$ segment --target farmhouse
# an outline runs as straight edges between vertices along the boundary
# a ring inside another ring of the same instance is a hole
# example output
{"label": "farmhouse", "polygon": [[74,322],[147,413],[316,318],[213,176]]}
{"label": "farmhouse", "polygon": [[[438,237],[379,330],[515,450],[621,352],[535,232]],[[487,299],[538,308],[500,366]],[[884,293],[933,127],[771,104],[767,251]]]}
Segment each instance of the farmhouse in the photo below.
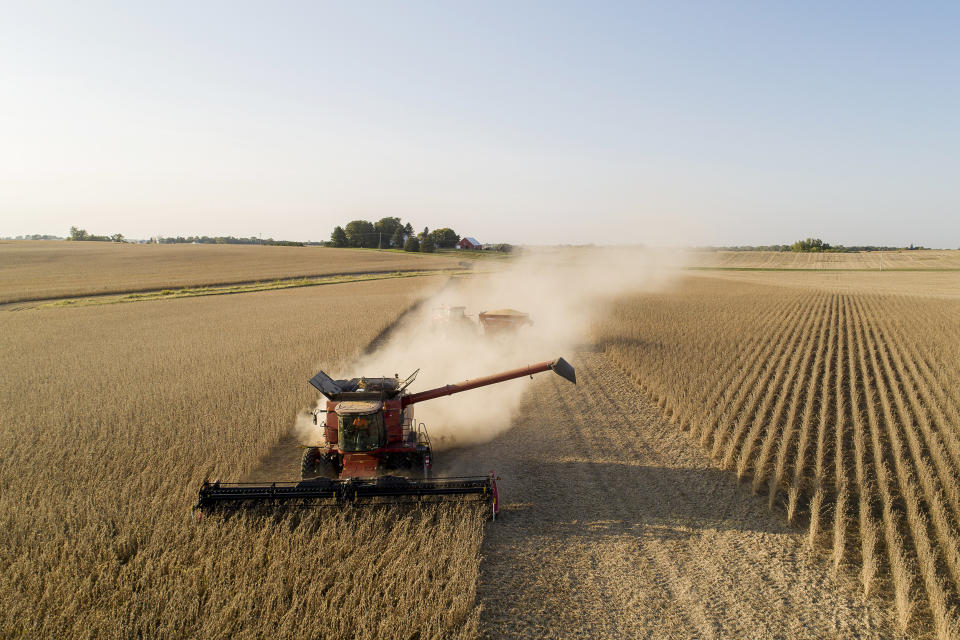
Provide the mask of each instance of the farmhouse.
{"label": "farmhouse", "polygon": [[458,249],[479,250],[483,247],[475,238],[469,237],[464,237],[456,245]]}

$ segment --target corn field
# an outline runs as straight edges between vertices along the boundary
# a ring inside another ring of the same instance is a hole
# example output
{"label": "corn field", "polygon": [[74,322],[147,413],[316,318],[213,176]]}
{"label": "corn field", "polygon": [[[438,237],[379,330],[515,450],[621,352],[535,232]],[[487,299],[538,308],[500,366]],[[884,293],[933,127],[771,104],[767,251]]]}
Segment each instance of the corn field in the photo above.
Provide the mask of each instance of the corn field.
{"label": "corn field", "polygon": [[960,301],[901,295],[858,294],[690,278],[678,292],[621,300],[598,330],[608,355],[631,374],[677,426],[686,430],[725,468],[731,469],[792,522],[805,524],[811,544],[826,551],[834,568],[855,571],[865,593],[892,597],[902,630],[931,630],[941,639],[958,637],[957,605],[960,592],[960,371]]}

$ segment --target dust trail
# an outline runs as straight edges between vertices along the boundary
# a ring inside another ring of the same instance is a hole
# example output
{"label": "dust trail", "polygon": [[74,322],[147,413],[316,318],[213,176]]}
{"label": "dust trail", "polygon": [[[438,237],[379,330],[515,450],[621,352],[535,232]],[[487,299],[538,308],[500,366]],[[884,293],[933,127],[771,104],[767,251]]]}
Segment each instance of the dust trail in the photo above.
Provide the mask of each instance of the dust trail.
{"label": "dust trail", "polygon": [[[528,250],[504,268],[488,274],[458,279],[406,317],[376,352],[363,356],[347,370],[327,372],[336,377],[408,375],[417,368],[421,370],[410,390],[418,391],[560,357],[571,358],[576,345],[582,342],[591,321],[601,313],[610,299],[620,294],[665,289],[677,275],[685,259],[683,252],[651,249],[563,248]],[[415,407],[416,419],[426,423],[436,449],[487,442],[509,427],[530,379],[523,378],[419,404]],[[511,334],[485,335],[476,316],[484,310],[511,308],[529,313],[534,323]],[[467,321],[445,323],[434,320],[441,306],[466,306]],[[311,417],[300,414],[295,432],[306,438],[314,431]]]}

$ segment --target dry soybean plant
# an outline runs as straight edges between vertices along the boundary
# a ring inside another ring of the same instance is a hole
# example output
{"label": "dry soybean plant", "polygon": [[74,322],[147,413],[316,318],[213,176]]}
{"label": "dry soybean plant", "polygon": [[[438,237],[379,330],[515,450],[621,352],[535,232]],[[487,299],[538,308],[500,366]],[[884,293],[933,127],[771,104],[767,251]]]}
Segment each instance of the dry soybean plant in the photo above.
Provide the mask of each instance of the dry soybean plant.
{"label": "dry soybean plant", "polygon": [[960,360],[960,300],[836,292],[691,278],[678,291],[621,300],[597,331],[608,354],[639,383],[674,423],[685,429],[725,468],[731,468],[791,520],[807,523],[810,542],[828,551],[834,567],[855,569],[866,594],[887,593],[893,599],[903,631],[931,630],[938,639],[957,638],[960,595],[960,376],[955,364]]}
{"label": "dry soybean plant", "polygon": [[691,258],[694,265],[729,269],[816,270],[866,270],[875,271],[960,269],[960,250],[895,250],[834,253],[830,252],[721,251],[691,251]]}
{"label": "dry soybean plant", "polygon": [[0,547],[0,637],[157,637],[250,638],[259,637],[436,638],[476,636],[479,609],[474,602],[484,515],[463,505],[426,509],[317,510],[275,513],[255,512],[208,518],[198,525],[190,509],[205,476],[235,481],[257,466],[262,456],[288,433],[296,411],[315,400],[306,380],[320,366],[332,370],[350,359],[438,279],[417,279],[336,285],[311,289],[85,308],[2,312],[0,383],[1,527],[5,541]]}
{"label": "dry soybean plant", "polygon": [[75,296],[226,284],[300,277],[399,271],[434,270],[458,267],[458,260],[442,255],[315,247],[261,246],[256,245],[124,244],[100,242],[0,241],[0,303]]}

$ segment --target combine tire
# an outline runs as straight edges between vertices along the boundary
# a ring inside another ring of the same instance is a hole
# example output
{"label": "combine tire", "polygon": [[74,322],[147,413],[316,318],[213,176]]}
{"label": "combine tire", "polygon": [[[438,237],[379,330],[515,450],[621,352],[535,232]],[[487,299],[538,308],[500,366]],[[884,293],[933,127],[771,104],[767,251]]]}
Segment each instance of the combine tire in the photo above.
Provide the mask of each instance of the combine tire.
{"label": "combine tire", "polygon": [[305,480],[327,475],[326,471],[327,463],[321,455],[319,449],[315,447],[304,449],[301,465],[301,479]]}

